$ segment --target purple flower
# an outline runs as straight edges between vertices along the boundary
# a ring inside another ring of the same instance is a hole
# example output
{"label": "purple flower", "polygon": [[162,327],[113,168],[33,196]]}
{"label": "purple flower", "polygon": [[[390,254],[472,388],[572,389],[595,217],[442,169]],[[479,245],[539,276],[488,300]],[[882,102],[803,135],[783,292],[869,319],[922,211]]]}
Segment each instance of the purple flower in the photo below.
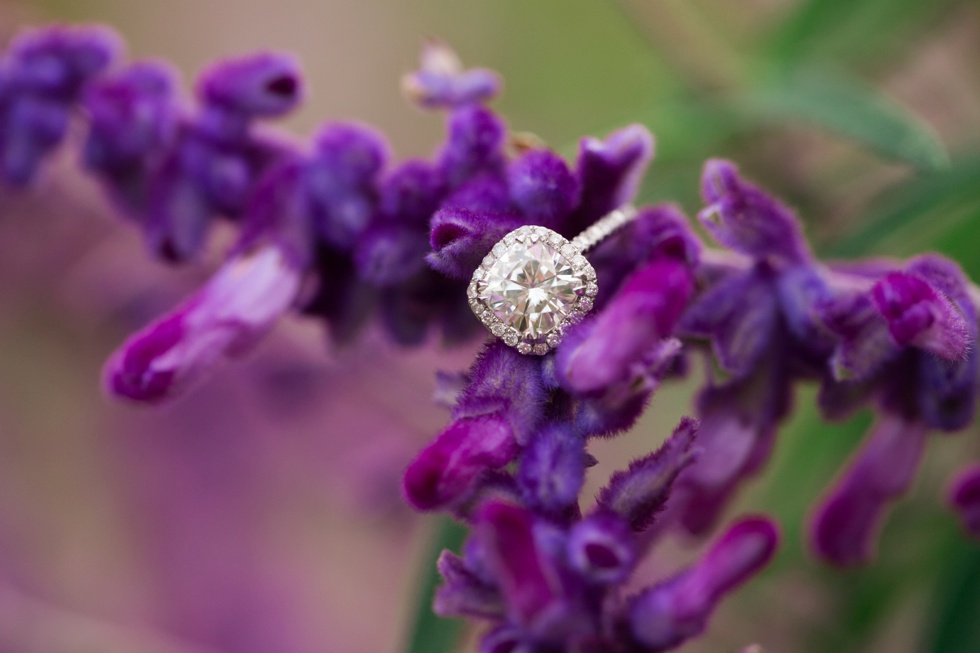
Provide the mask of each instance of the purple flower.
{"label": "purple flower", "polygon": [[707,620],[720,598],[744,582],[768,563],[777,547],[778,534],[772,522],[763,518],[747,518],[733,525],[693,567],[664,583],[645,590],[631,601],[629,609],[631,631],[643,650],[660,651],[672,648],[703,631]]}
{"label": "purple flower", "polygon": [[948,501],[959,517],[966,531],[976,538],[980,538],[980,465],[973,465],[962,470],[957,476],[951,485],[948,494]]}
{"label": "purple flower", "polygon": [[420,70],[403,76],[401,89],[409,100],[425,108],[450,108],[472,104],[482,103],[492,99],[500,92],[502,81],[495,72],[484,69],[464,70],[461,62],[455,52],[447,44],[430,39],[423,46],[420,61]]}
{"label": "purple flower", "polygon": [[202,289],[179,308],[135,334],[111,357],[106,366],[106,380],[109,390],[115,395],[143,402],[157,402],[174,395],[196,380],[221,357],[239,355],[250,348],[294,302],[300,283],[300,272],[283,249],[271,245],[231,258]]}
{"label": "purple flower", "polygon": [[886,506],[907,490],[913,479],[925,444],[926,428],[920,423],[909,423],[898,417],[885,416],[873,430],[866,444],[845,472],[843,478],[819,506],[811,527],[814,546],[821,557],[838,565],[853,565],[863,563],[873,558],[876,533]]}

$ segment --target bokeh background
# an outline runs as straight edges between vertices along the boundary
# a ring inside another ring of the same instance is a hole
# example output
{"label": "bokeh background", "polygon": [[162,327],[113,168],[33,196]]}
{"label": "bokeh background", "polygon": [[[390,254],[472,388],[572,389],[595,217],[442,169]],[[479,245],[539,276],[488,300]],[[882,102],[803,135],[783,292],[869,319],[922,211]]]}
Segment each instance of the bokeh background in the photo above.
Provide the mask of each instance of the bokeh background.
{"label": "bokeh background", "polygon": [[[431,402],[435,370],[465,368],[477,346],[403,352],[370,333],[344,351],[329,351],[317,326],[290,318],[248,359],[228,365],[185,399],[159,410],[113,404],[99,389],[101,362],[126,334],[172,305],[204,279],[223,249],[220,233],[208,261],[177,270],[149,261],[136,234],[113,215],[92,182],[78,175],[74,148],[66,147],[34,190],[20,195],[0,189],[0,648],[3,653],[147,653],[373,652],[408,650],[439,527],[435,520],[411,515],[398,496],[399,474],[416,449],[444,423],[446,412]],[[188,81],[211,59],[259,49],[289,49],[301,57],[312,95],[284,128],[305,137],[326,120],[357,119],[383,130],[398,158],[431,154],[442,136],[441,120],[410,108],[399,94],[398,79],[414,66],[422,38],[436,35],[454,45],[466,62],[500,70],[507,86],[497,106],[514,131],[532,132],[566,155],[573,156],[578,138],[640,121],[655,132],[659,150],[640,199],[677,201],[694,214],[700,166],[708,156],[725,156],[798,208],[817,251],[827,256],[909,255],[929,248],[949,254],[980,279],[980,6],[964,0],[481,0],[1,0],[0,40],[22,27],[54,21],[106,22],[124,35],[131,57],[162,57],[179,66]],[[885,526],[876,565],[858,571],[835,572],[810,558],[803,533],[808,511],[855,447],[871,416],[832,426],[818,420],[810,389],[798,395],[796,416],[782,433],[772,463],[729,512],[772,512],[782,524],[786,541],[772,569],[724,603],[707,634],[684,651],[723,653],[756,641],[772,652],[974,653],[980,649],[980,547],[964,538],[942,505],[943,485],[959,463],[980,458],[978,429],[931,441],[920,478]],[[618,465],[655,447],[690,404],[692,382],[662,390],[640,428],[593,451],[603,462],[589,474],[593,489]],[[699,544],[672,540],[642,570],[650,578],[683,565]],[[450,625],[425,623],[426,632],[454,633]]]}

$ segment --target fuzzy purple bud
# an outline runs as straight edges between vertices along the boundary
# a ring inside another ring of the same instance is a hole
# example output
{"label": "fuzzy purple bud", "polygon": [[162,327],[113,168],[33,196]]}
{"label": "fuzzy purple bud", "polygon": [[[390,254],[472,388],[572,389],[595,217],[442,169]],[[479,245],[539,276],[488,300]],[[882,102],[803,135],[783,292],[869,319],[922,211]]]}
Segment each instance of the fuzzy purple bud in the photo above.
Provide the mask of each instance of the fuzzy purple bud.
{"label": "fuzzy purple bud", "polygon": [[572,174],[563,160],[556,154],[547,150],[532,150],[524,153],[509,165],[507,171],[507,180],[510,196],[520,209],[528,222],[559,230],[563,221],[571,210],[578,202],[580,190],[578,181]]}
{"label": "fuzzy purple bud", "polygon": [[813,544],[817,553],[827,561],[843,566],[865,563],[873,558],[876,534],[888,504],[906,491],[912,481],[924,448],[926,429],[921,423],[909,423],[895,416],[885,416],[873,430],[867,442],[837,484],[817,510],[811,529]]}
{"label": "fuzzy purple bud", "polygon": [[370,129],[357,124],[335,124],[325,127],[317,137],[315,153],[309,167],[309,186],[319,232],[328,243],[344,251],[350,250],[375,216],[377,209],[377,181],[387,158],[387,145],[381,136]]}
{"label": "fuzzy purple bud", "polygon": [[284,252],[272,245],[230,259],[205,286],[185,304],[128,339],[106,364],[105,375],[108,388],[114,395],[141,402],[154,403],[174,397],[212,368],[221,357],[239,355],[252,346],[293,303],[300,286],[300,273]]}
{"label": "fuzzy purple bud", "polygon": [[643,591],[631,601],[629,609],[629,627],[636,642],[646,650],[661,651],[674,647],[704,631],[708,619],[721,598],[761,570],[773,556],[778,542],[778,533],[774,524],[765,518],[747,518],[731,527],[725,534],[694,567],[662,584]]}
{"label": "fuzzy purple bud", "polygon": [[445,193],[445,183],[437,168],[427,162],[418,160],[410,160],[400,165],[387,176],[381,185],[379,205],[381,217],[386,221],[402,223],[407,225],[421,227],[427,230],[431,217],[438,207]]}
{"label": "fuzzy purple bud", "polygon": [[294,109],[302,99],[303,91],[299,64],[294,57],[281,53],[270,53],[255,54],[216,63],[202,74],[198,82],[198,94],[204,103],[247,118],[262,117],[278,117]]}
{"label": "fuzzy purple bud", "polygon": [[495,244],[511,231],[522,225],[522,221],[515,217],[461,208],[445,208],[438,211],[433,217],[431,223],[430,245],[433,251],[426,256],[426,260],[433,269],[455,279],[469,280],[482,260]]}
{"label": "fuzzy purple bud", "polygon": [[810,255],[798,222],[793,212],[765,192],[740,178],[736,167],[729,162],[718,160],[709,160],[704,167],[702,178],[702,194],[706,207],[698,215],[699,220],[718,242],[731,249],[756,259],[768,259],[780,262],[800,263],[809,260]]}
{"label": "fuzzy purple bud", "polygon": [[963,359],[972,343],[968,326],[962,314],[949,300],[923,279],[913,274],[896,272],[887,275],[876,283],[870,294],[875,306],[888,323],[889,332],[901,346],[913,345],[949,360]]}
{"label": "fuzzy purple bud", "polygon": [[670,335],[694,291],[694,284],[691,272],[684,263],[671,259],[654,261],[631,276],[607,307],[597,317],[588,337],[579,343],[574,340],[560,345],[556,365],[562,383],[572,391],[581,393],[599,390],[613,383],[628,378],[630,369],[635,365],[664,338]]}
{"label": "fuzzy purple bud", "polygon": [[600,513],[586,518],[573,526],[568,536],[567,555],[570,564],[584,579],[593,584],[611,584],[624,582],[632,571],[637,559],[636,544],[629,524],[617,515],[610,513]]}
{"label": "fuzzy purple bud", "polygon": [[11,42],[8,51],[8,83],[22,90],[39,93],[67,102],[73,101],[85,83],[104,70],[122,49],[118,35],[106,28],[93,26],[75,27],[57,26],[28,31],[18,35]]}
{"label": "fuzzy purple bud", "polygon": [[654,139],[648,129],[642,125],[634,124],[614,132],[603,140],[591,137],[582,139],[575,171],[581,185],[581,200],[569,227],[570,231],[579,232],[603,215],[633,200],[640,182],[654,153]]}
{"label": "fuzzy purple bud", "polygon": [[445,583],[438,589],[434,598],[433,611],[442,616],[464,616],[484,618],[500,618],[506,613],[499,590],[468,568],[464,560],[450,551],[443,551],[438,560],[437,567]]}
{"label": "fuzzy purple bud", "polygon": [[464,498],[478,476],[486,470],[500,467],[512,461],[519,451],[513,433],[507,421],[496,415],[455,421],[434,440],[429,446],[422,450],[406,471],[404,479],[404,490],[407,498],[418,510],[432,510],[446,507]]}
{"label": "fuzzy purple bud", "polygon": [[649,527],[657,513],[664,507],[670,496],[671,489],[678,475],[696,459],[698,452],[694,447],[699,425],[696,419],[684,418],[667,441],[656,451],[631,463],[628,469],[614,474],[607,485],[598,495],[597,504],[602,510],[621,515],[635,532]]}
{"label": "fuzzy purple bud", "polygon": [[464,70],[462,64],[454,51],[444,43],[432,40],[425,43],[422,50],[419,70],[404,76],[402,80],[402,90],[409,100],[425,108],[450,108],[486,102],[498,94],[502,85],[501,77],[492,71],[484,69]]}
{"label": "fuzzy purple bud", "polygon": [[497,172],[503,168],[503,147],[506,131],[504,124],[494,113],[480,106],[465,106],[454,111],[449,120],[447,141],[439,156],[439,164],[444,176],[453,188],[464,181],[486,171]]}
{"label": "fuzzy purple bud", "polygon": [[521,457],[517,476],[523,497],[528,506],[547,514],[558,515],[577,504],[578,496],[584,482],[585,470],[588,463],[584,439],[574,433],[567,426],[554,424],[546,427],[534,435]]}
{"label": "fuzzy purple bud", "polygon": [[980,540],[980,465],[973,465],[963,470],[952,483],[948,493],[948,501],[960,519],[966,531]]}

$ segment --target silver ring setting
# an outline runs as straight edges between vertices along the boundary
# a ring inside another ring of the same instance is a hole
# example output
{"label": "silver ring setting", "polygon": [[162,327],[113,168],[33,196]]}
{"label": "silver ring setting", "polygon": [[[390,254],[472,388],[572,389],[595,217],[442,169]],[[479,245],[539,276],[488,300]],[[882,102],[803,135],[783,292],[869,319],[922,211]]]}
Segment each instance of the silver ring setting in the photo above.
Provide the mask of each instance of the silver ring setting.
{"label": "silver ring setting", "polygon": [[540,226],[523,226],[509,233],[492,248],[475,272],[467,290],[470,308],[491,333],[522,354],[543,355],[555,348],[561,341],[568,327],[581,321],[592,308],[599,289],[595,271],[583,254],[621,227],[636,218],[636,210],[630,205],[609,213],[571,241],[551,230]]}

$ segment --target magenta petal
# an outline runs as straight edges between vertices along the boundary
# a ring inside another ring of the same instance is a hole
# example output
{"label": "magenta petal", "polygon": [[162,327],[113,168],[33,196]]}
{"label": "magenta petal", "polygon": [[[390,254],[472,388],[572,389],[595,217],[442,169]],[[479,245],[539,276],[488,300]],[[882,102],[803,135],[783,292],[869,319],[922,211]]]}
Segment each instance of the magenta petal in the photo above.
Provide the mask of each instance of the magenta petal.
{"label": "magenta petal", "polygon": [[558,600],[559,592],[554,574],[545,564],[535,543],[532,514],[525,509],[502,503],[491,503],[482,509],[477,518],[477,532],[486,549],[489,564],[498,580],[513,618],[522,624],[531,624]]}
{"label": "magenta petal", "polygon": [[731,527],[726,533],[695,566],[663,584],[647,589],[632,600],[629,611],[629,624],[633,637],[648,650],[665,650],[703,632],[710,616],[719,600],[761,570],[773,556],[779,539],[775,524],[766,518],[756,517],[745,519]]}
{"label": "magenta petal", "polygon": [[174,397],[209,370],[224,356],[235,356],[252,346],[292,304],[299,289],[301,274],[278,247],[268,246],[229,260],[195,296],[173,312],[130,337],[110,358],[105,367],[106,385],[112,394],[136,401],[154,403]]}
{"label": "magenta petal", "polygon": [[952,302],[923,279],[913,274],[896,272],[887,275],[876,283],[871,293],[874,305],[886,320],[891,334],[900,345],[914,345],[948,360],[962,359],[968,351],[971,344],[970,329],[964,317]]}
{"label": "magenta petal", "polygon": [[505,420],[498,416],[456,420],[427,447],[418,456],[409,466],[404,477],[404,490],[409,501],[420,510],[431,510],[445,507],[458,500],[464,498],[476,479],[483,471],[500,467],[510,462],[516,456],[518,449],[512,430]]}
{"label": "magenta petal", "polygon": [[888,504],[905,492],[911,483],[923,452],[927,428],[919,423],[909,423],[895,416],[885,416],[874,428],[868,440],[835,487],[819,506],[811,526],[811,536],[816,553],[825,559],[839,565],[854,565],[868,562],[874,557],[876,535]]}
{"label": "magenta petal", "polygon": [[557,365],[563,384],[575,392],[589,392],[602,389],[617,381],[625,380],[631,367],[664,338],[670,336],[694,289],[692,274],[682,262],[670,258],[652,262],[631,277],[616,296],[595,320],[595,324],[584,341],[571,340],[568,345],[559,348]]}

